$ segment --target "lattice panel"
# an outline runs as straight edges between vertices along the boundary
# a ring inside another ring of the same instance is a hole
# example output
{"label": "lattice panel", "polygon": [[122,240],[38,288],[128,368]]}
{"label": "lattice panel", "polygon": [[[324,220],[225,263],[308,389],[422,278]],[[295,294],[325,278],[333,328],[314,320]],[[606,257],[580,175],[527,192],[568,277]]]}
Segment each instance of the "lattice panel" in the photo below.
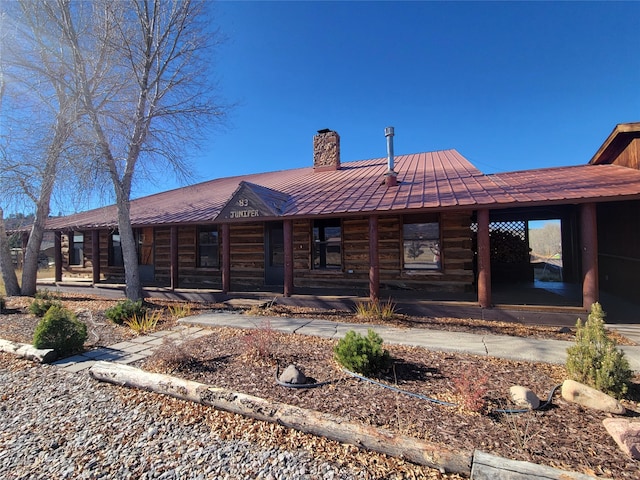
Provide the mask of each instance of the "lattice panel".
{"label": "lattice panel", "polygon": [[510,222],[494,222],[490,224],[490,231],[491,253],[492,260],[504,263],[529,263],[529,249],[527,235],[527,222],[523,221],[512,221]]}
{"label": "lattice panel", "polygon": [[[489,226],[490,234],[490,238],[491,258],[492,262],[511,263],[529,263],[529,254],[530,250],[528,244],[527,225],[527,221],[512,221],[508,222],[491,222]],[[474,234],[477,234],[477,223],[473,223],[470,228]]]}

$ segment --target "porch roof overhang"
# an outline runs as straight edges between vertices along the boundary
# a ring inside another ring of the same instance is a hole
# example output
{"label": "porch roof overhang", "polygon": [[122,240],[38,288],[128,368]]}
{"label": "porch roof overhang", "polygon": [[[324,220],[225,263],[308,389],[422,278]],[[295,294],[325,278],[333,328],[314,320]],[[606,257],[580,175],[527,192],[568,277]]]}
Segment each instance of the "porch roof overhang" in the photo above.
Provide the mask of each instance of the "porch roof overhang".
{"label": "porch roof overhang", "polygon": [[[596,164],[540,169],[484,175],[455,150],[396,156],[397,186],[387,186],[384,181],[387,163],[385,158],[343,163],[340,169],[321,173],[305,168],[218,179],[140,198],[131,201],[131,221],[133,226],[148,226],[222,223],[231,220],[229,210],[240,192],[249,193],[255,202],[260,203],[257,215],[237,218],[233,221],[259,221],[282,218],[313,218],[317,217],[412,213],[427,211],[433,212],[466,209],[499,209],[541,205],[605,202],[619,200],[640,199],[640,171],[616,165]],[[48,219],[47,230],[100,229],[117,227],[117,210],[115,204],[105,207],[64,217]]]}

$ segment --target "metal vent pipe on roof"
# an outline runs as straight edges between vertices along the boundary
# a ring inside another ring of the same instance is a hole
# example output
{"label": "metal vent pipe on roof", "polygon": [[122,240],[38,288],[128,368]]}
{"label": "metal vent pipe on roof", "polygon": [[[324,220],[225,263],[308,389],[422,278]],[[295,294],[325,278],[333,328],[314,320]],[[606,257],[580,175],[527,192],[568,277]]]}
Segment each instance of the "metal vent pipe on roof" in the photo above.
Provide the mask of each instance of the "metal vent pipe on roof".
{"label": "metal vent pipe on roof", "polygon": [[394,152],[393,147],[394,127],[385,127],[385,136],[387,140],[388,165],[388,171],[394,171]]}

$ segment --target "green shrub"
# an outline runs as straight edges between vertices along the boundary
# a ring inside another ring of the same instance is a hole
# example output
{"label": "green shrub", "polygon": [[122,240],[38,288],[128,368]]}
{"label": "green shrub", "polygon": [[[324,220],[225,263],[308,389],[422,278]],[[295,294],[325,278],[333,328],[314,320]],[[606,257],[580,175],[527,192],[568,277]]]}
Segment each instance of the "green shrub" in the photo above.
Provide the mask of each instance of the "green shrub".
{"label": "green shrub", "polygon": [[107,318],[118,325],[122,325],[125,321],[130,320],[135,316],[141,317],[146,313],[146,308],[143,304],[142,300],[134,301],[127,299],[105,310],[105,314]]}
{"label": "green shrub", "polygon": [[632,376],[628,361],[621,350],[616,347],[616,342],[608,336],[604,323],[605,314],[599,303],[594,303],[591,307],[591,311],[584,326],[579,318],[577,322],[576,344],[568,349],[567,370],[571,379],[588,385],[618,398],[622,397],[628,391],[628,384]]}
{"label": "green shrub", "polygon": [[5,298],[1,296],[0,297],[0,313],[1,313],[5,310],[6,304]]}
{"label": "green shrub", "polygon": [[31,303],[28,308],[29,312],[39,317],[43,317],[52,306],[63,307],[57,296],[46,290],[36,292],[34,299]]}
{"label": "green shrub", "polygon": [[81,350],[87,337],[87,329],[85,324],[77,320],[76,316],[67,309],[55,305],[50,308],[35,328],[33,340],[33,347],[40,349],[53,349],[57,352],[59,356],[66,356]]}
{"label": "green shrub", "polygon": [[336,361],[346,369],[365,375],[374,375],[389,367],[391,362],[391,357],[387,350],[382,348],[382,338],[371,329],[369,329],[366,338],[352,330],[347,332],[344,338],[342,338],[334,348],[334,353]]}

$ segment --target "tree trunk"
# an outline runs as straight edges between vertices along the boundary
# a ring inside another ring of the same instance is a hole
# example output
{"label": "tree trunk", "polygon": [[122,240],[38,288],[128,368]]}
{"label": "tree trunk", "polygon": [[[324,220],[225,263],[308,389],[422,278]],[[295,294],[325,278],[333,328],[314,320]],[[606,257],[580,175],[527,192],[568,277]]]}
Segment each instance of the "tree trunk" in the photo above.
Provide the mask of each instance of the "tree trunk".
{"label": "tree trunk", "polygon": [[50,202],[57,174],[57,167],[65,144],[70,136],[71,130],[70,126],[72,121],[68,118],[69,100],[62,91],[58,90],[58,99],[60,103],[60,110],[56,118],[54,136],[47,150],[44,169],[41,173],[39,197],[33,199],[36,205],[35,216],[27,244],[24,260],[22,279],[22,295],[31,296],[35,295],[37,288],[37,276],[39,255],[45,228],[45,224],[50,212]]}
{"label": "tree trunk", "polygon": [[118,210],[118,222],[122,248],[125,273],[125,279],[126,297],[132,301],[136,301],[143,298],[142,286],[140,281],[138,259],[135,237],[130,220],[129,200],[119,199],[117,204]]}
{"label": "tree trunk", "polygon": [[31,345],[0,339],[0,351],[13,354],[29,360],[35,360],[41,363],[49,363],[57,359],[57,353],[52,349],[37,349]]}
{"label": "tree trunk", "polygon": [[44,233],[45,223],[49,209],[50,192],[46,199],[41,198],[36,208],[36,213],[32,227],[29,236],[25,252],[22,276],[22,295],[29,296],[35,295],[37,288],[37,275],[40,250]]}
{"label": "tree trunk", "polygon": [[403,458],[415,463],[447,471],[470,475],[472,452],[451,450],[441,446],[372,426],[350,423],[339,417],[278,402],[274,402],[249,395],[165,375],[146,372],[130,366],[100,361],[90,368],[90,375],[97,379],[120,385],[139,388],[214,407],[218,409],[240,414],[259,420],[280,424],[298,430],[389,455]]}
{"label": "tree trunk", "polygon": [[20,287],[18,283],[14,267],[12,260],[9,242],[6,232],[3,214],[3,210],[0,206],[0,270],[4,284],[5,292],[7,296],[16,296],[20,295]]}

